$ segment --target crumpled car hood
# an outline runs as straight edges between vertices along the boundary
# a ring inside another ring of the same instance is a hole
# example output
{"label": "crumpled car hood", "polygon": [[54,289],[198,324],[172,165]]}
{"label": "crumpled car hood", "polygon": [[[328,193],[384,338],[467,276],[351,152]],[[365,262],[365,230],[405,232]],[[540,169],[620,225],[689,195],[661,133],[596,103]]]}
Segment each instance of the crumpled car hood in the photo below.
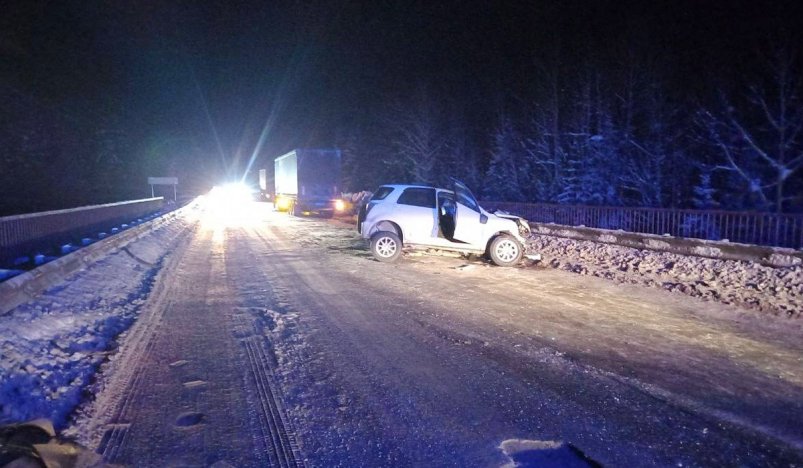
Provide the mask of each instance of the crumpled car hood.
{"label": "crumpled car hood", "polygon": [[493,214],[500,218],[513,220],[518,225],[519,229],[519,234],[524,238],[528,237],[531,231],[528,221],[521,216],[513,215],[507,212],[500,210],[493,212]]}

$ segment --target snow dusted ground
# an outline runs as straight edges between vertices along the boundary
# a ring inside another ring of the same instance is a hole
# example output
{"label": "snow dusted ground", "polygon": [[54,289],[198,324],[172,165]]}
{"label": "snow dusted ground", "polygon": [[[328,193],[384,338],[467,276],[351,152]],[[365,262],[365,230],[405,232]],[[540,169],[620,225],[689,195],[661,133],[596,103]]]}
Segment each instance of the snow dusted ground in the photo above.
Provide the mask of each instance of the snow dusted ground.
{"label": "snow dusted ground", "polygon": [[803,317],[803,266],[775,268],[745,261],[723,260],[689,256],[614,245],[533,234],[527,250],[542,253],[544,264],[552,268],[608,279],[620,283],[637,284],[685,294],[707,300],[736,305],[769,314],[797,319]]}
{"label": "snow dusted ground", "polygon": [[75,273],[46,291],[36,300],[22,305],[6,316],[0,316],[0,422],[23,421],[44,417],[52,420],[57,428],[63,428],[71,411],[86,397],[85,393],[98,367],[117,347],[117,337],[134,322],[153,285],[163,257],[187,225],[179,220],[161,227],[148,236],[108,255],[89,268]]}
{"label": "snow dusted ground", "polygon": [[[603,465],[660,465],[783,464],[784,454],[758,455],[768,433],[797,448],[790,460],[800,461],[803,448],[795,417],[803,412],[799,396],[803,384],[801,327],[784,319],[768,321],[749,311],[633,285],[624,285],[540,267],[501,269],[482,261],[423,255],[408,255],[396,265],[374,263],[349,224],[338,230],[311,219],[273,225],[270,237],[282,254],[267,266],[250,265],[255,282],[261,269],[277,285],[282,307],[273,309],[273,327],[269,334],[290,409],[309,454],[320,466],[345,465],[342,453],[358,453],[377,464],[383,456],[386,464],[416,462],[492,465],[492,446],[560,446],[558,441],[569,442]],[[320,256],[314,271],[294,244]],[[538,459],[537,455],[511,456],[517,460]],[[349,287],[353,294],[336,295],[341,287]]]}
{"label": "snow dusted ground", "polygon": [[[126,465],[294,466],[288,460],[312,466],[498,466],[515,460],[524,463],[544,460],[582,464],[586,456],[605,465],[789,466],[803,463],[803,441],[798,426],[803,414],[803,333],[800,321],[651,288],[632,281],[615,282],[547,267],[560,252],[543,246],[545,265],[497,268],[484,261],[443,256],[409,255],[392,265],[375,262],[349,223],[287,217],[258,205],[244,223],[204,221],[191,212],[79,273],[0,319],[0,402],[3,422],[46,416],[110,461]],[[591,271],[588,254],[566,254],[560,259]]]}

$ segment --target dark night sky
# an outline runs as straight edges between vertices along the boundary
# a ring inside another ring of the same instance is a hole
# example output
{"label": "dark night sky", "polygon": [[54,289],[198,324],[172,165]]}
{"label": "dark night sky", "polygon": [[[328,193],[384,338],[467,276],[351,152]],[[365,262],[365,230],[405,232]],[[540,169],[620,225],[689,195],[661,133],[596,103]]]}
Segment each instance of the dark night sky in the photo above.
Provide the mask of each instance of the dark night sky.
{"label": "dark night sky", "polygon": [[620,43],[636,40],[648,44],[653,54],[670,58],[669,78],[692,94],[707,81],[702,78],[717,70],[719,81],[755,65],[752,56],[756,49],[776,36],[800,34],[801,2],[691,1],[579,1],[481,2],[379,1],[365,2],[95,1],[56,2],[19,1],[4,8],[0,33],[0,83],[63,115],[76,124],[91,127],[101,122],[124,129],[140,156],[152,151],[191,151],[198,162],[230,161],[251,154],[265,123],[271,121],[262,154],[273,156],[295,146],[331,146],[349,123],[384,103],[389,96],[404,96],[423,84],[452,98],[468,112],[476,129],[488,130],[500,95],[527,96],[539,78],[536,62],[558,56],[564,63],[590,55],[603,62]]}

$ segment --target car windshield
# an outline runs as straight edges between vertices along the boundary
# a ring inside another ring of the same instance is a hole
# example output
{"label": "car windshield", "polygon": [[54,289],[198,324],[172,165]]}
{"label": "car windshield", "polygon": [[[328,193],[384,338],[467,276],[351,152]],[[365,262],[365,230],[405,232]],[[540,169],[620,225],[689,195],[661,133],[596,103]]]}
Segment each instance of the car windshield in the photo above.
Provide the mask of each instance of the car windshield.
{"label": "car windshield", "polygon": [[477,212],[481,212],[481,209],[474,196],[468,188],[462,184],[457,184],[456,189],[457,202]]}

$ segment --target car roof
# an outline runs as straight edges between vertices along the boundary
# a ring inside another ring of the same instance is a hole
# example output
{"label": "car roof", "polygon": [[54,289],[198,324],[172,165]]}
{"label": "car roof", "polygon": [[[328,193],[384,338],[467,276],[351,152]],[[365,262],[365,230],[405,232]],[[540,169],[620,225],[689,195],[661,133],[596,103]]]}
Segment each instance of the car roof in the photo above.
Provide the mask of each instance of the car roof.
{"label": "car roof", "polygon": [[401,188],[431,188],[435,189],[448,190],[448,189],[443,188],[425,184],[383,184],[379,187]]}

